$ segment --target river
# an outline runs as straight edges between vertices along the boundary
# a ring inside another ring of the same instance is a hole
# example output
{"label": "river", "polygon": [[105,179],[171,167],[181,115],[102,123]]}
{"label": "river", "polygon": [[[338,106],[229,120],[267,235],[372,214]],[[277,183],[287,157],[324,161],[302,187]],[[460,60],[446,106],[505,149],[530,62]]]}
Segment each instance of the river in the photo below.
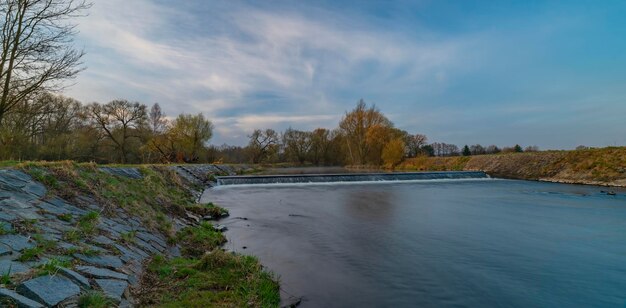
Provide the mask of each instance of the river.
{"label": "river", "polygon": [[228,226],[226,249],[257,256],[261,262],[280,277],[281,286],[286,293],[304,297],[301,307],[431,307],[454,306],[573,307],[623,307],[626,301],[626,190],[617,190],[618,196],[603,195],[601,187],[509,180],[479,179],[469,180],[418,181],[410,183],[354,183],[221,186],[205,191],[201,201],[215,203],[228,209],[232,215],[219,223]]}

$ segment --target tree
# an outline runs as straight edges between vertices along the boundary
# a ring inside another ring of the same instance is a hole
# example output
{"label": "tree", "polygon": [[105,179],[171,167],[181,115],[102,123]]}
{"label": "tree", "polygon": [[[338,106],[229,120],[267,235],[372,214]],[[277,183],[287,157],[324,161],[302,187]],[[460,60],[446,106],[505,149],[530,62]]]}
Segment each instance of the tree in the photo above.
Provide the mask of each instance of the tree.
{"label": "tree", "polygon": [[175,146],[175,150],[179,161],[182,160],[186,162],[194,162],[198,161],[200,153],[212,136],[213,126],[211,122],[205,119],[202,113],[196,115],[184,114],[179,115],[173,122],[169,135]]}
{"label": "tree", "polygon": [[465,156],[471,156],[472,154],[468,145],[465,145],[463,148],[462,155]]}
{"label": "tree", "polygon": [[405,144],[402,138],[397,138],[390,141],[384,146],[382,154],[382,158],[386,166],[393,168],[403,160],[405,152]]}
{"label": "tree", "polygon": [[523,150],[522,147],[518,144],[517,143],[514,147],[514,152],[520,153],[524,151]]}
{"label": "tree", "polygon": [[249,151],[252,163],[259,163],[270,159],[277,154],[279,146],[279,141],[278,134],[272,129],[267,129],[264,131],[257,129],[249,136],[250,140],[248,146],[248,151]]}
{"label": "tree", "polygon": [[407,135],[405,142],[407,146],[407,156],[410,157],[415,157],[422,152],[421,150],[424,145],[426,145],[427,140],[428,140],[426,136],[422,134],[416,134],[414,135]]}
{"label": "tree", "polygon": [[125,100],[115,100],[107,104],[103,105],[96,103],[88,105],[86,113],[92,124],[96,128],[103,134],[103,138],[109,140],[118,152],[119,161],[122,163],[127,163],[129,146],[131,139],[140,139],[140,130],[147,122],[146,106],[137,102],[133,103]]}
{"label": "tree", "polygon": [[433,146],[428,144],[421,147],[422,152],[423,152],[428,156],[433,157],[431,156],[435,156],[435,152]]}
{"label": "tree", "polygon": [[310,160],[313,164],[318,165],[324,163],[328,163],[327,158],[330,148],[332,144],[331,134],[329,130],[322,128],[316,128],[311,134]]}
{"label": "tree", "polygon": [[486,154],[496,154],[501,152],[501,149],[495,145],[489,145],[485,150]]}
{"label": "tree", "polygon": [[82,70],[80,61],[85,52],[74,49],[73,40],[75,33],[75,25],[69,21],[91,6],[84,1],[64,0],[2,0],[0,4],[0,17],[2,21],[2,29],[0,33],[1,52],[0,59],[0,128],[6,115],[14,110],[18,105],[31,99],[40,93],[47,91],[55,91],[63,88],[63,82],[74,77]]}
{"label": "tree", "polygon": [[152,133],[155,134],[163,133],[167,127],[168,122],[166,116],[163,112],[159,104],[155,103],[151,108],[149,114],[149,125]]}
{"label": "tree", "polygon": [[527,146],[523,148],[523,152],[537,152],[539,151],[539,147],[537,146]]}
{"label": "tree", "polygon": [[297,162],[300,164],[304,163],[309,155],[309,151],[311,150],[312,142],[312,133],[303,131],[295,130],[290,127],[283,134],[282,139],[286,157],[292,161]]}
{"label": "tree", "polygon": [[475,145],[470,146],[471,155],[481,155],[486,154],[486,150],[483,146],[479,144],[475,144]]}
{"label": "tree", "polygon": [[348,158],[351,164],[365,164],[369,155],[369,151],[371,147],[367,145],[367,134],[369,129],[375,126],[388,127],[392,127],[392,123],[374,106],[368,108],[364,101],[360,100],[352,111],[346,113],[339,124],[339,128],[344,138]]}

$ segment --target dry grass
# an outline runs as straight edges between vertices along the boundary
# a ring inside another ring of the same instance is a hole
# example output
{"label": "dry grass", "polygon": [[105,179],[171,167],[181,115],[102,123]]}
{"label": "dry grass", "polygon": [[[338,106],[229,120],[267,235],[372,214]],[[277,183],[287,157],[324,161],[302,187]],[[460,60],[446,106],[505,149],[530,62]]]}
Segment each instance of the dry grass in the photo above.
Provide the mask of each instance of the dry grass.
{"label": "dry grass", "polygon": [[404,170],[434,171],[453,170],[482,170],[494,176],[534,180],[546,180],[573,183],[594,184],[618,186],[626,186],[626,147],[611,147],[607,148],[567,151],[552,151],[487,155],[463,157],[420,157],[407,160],[398,168]]}

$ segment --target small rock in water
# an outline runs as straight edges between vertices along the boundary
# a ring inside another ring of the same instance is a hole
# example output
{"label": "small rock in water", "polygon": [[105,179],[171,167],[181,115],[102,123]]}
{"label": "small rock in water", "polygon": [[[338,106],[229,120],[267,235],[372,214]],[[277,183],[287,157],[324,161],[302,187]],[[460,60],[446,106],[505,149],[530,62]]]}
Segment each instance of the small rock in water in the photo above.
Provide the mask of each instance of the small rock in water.
{"label": "small rock in water", "polygon": [[223,232],[227,230],[227,227],[223,225],[214,225],[214,229],[219,232]]}
{"label": "small rock in water", "polygon": [[247,246],[243,246],[242,249],[247,249]]}

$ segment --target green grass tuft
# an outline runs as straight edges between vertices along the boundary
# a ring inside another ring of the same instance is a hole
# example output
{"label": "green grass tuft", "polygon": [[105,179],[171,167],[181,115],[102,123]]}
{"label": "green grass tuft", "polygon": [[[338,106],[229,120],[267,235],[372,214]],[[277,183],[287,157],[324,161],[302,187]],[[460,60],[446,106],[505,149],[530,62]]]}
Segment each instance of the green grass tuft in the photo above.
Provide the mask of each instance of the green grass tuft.
{"label": "green grass tuft", "polygon": [[204,254],[200,259],[177,258],[169,260],[162,257],[155,257],[148,265],[145,279],[152,281],[157,290],[153,290],[148,297],[142,296],[140,306],[176,307],[278,307],[280,300],[279,285],[271,273],[264,271],[262,267],[254,257],[233,254],[217,249],[209,253]]}
{"label": "green grass tuft", "polygon": [[206,252],[214,250],[226,242],[224,235],[222,233],[215,231],[213,225],[207,222],[201,222],[198,226],[192,227],[187,227],[179,231],[177,235],[178,242],[182,247],[182,252],[185,256],[192,257],[200,257]]}
{"label": "green grass tuft", "polygon": [[102,292],[98,291],[90,291],[80,295],[78,299],[77,304],[79,308],[102,308],[113,307],[115,306],[112,300],[105,296]]}

